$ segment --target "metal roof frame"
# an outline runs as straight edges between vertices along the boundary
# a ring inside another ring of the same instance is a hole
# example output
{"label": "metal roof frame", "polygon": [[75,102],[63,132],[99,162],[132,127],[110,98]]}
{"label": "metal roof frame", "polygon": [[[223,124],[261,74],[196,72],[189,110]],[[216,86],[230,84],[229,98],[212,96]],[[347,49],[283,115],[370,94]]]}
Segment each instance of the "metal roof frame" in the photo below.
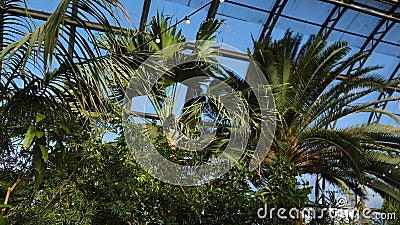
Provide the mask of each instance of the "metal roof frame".
{"label": "metal roof frame", "polygon": [[[383,17],[371,33],[360,49],[361,52],[365,52],[368,56],[372,54],[372,53],[382,40],[384,37],[396,23],[395,21],[391,21]],[[351,75],[351,72],[360,70],[365,64],[368,59],[368,57],[356,64],[352,64],[349,69],[347,75]],[[396,6],[393,6],[390,11],[390,12],[394,12],[397,8]]]}
{"label": "metal roof frame", "polygon": [[[266,13],[270,14],[273,13],[272,11],[248,5],[230,0],[226,0],[225,3],[226,3],[246,8]],[[324,25],[318,23],[309,21],[299,18],[283,14],[281,14],[280,17],[303,23],[308,24],[319,27],[321,27]],[[340,29],[335,27],[331,27],[332,30],[351,35],[367,39],[369,38],[369,36],[362,34],[356,33],[351,31]],[[382,40],[381,41],[381,42],[387,44],[395,46],[400,47],[400,43],[396,43],[388,41]],[[378,13],[377,17],[381,18]],[[321,1],[323,0],[318,0]],[[399,21],[400,23],[400,18]]]}
{"label": "metal roof frame", "polygon": [[288,1],[289,0],[276,0],[271,12],[270,12],[268,17],[265,23],[262,31],[259,38],[259,41],[268,41],[265,39],[268,39],[271,35],[273,29],[281,15],[283,10],[286,5]]}
{"label": "metal roof frame", "polygon": [[318,35],[323,35],[326,37],[328,37],[342,17],[347,9],[347,8],[341,6],[335,5],[334,7],[328,16],[325,20],[321,27],[320,32],[319,30]]}
{"label": "metal roof frame", "polygon": [[[380,21],[371,33],[360,49],[360,52],[364,52],[368,57],[366,57],[360,61],[356,63],[351,64],[347,72],[346,76],[351,76],[353,72],[357,72],[361,70],[367,61],[368,61],[369,57],[375,49],[383,38],[390,30],[394,25],[396,22],[383,18]],[[330,128],[333,129],[336,127],[338,121],[336,119]],[[397,7],[393,6],[390,11],[395,11]]]}
{"label": "metal roof frame", "polygon": [[140,23],[140,27],[138,28],[142,31],[145,31],[147,20],[150,8],[151,2],[151,0],[144,0],[144,4],[143,6],[141,18]]}
{"label": "metal roof frame", "polygon": [[[370,124],[378,124],[382,116],[382,113],[378,112],[371,112],[368,122]],[[389,76],[389,81],[400,79],[400,63],[398,63],[397,67],[394,69],[390,77]],[[398,91],[398,89],[396,90],[392,90],[385,92],[381,92],[378,98],[378,101],[386,98],[390,98],[393,94],[394,92]],[[382,102],[375,105],[374,108],[379,108],[383,110],[385,109],[388,103],[389,102]]]}
{"label": "metal roof frame", "polygon": [[211,19],[215,18],[216,15],[220,4],[220,0],[212,0],[212,2],[209,9],[207,16],[207,19]]}
{"label": "metal roof frame", "polygon": [[[363,7],[357,5],[352,3],[354,1],[352,0],[341,1],[337,0],[318,0],[324,2],[325,2],[336,5],[341,6],[360,12],[374,16],[378,17],[382,19],[385,19],[396,22],[400,23],[400,17],[390,13],[384,13],[377,11],[373,8],[370,7],[366,5]],[[395,7],[399,7],[399,3],[396,4],[398,5],[392,5]],[[348,2],[350,3],[345,3]]]}

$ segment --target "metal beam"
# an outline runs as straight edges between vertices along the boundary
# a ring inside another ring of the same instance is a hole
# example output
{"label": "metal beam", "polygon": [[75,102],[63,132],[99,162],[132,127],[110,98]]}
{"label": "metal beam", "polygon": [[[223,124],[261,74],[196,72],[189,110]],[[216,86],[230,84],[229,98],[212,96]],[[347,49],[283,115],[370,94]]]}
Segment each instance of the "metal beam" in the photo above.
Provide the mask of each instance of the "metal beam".
{"label": "metal beam", "polygon": [[[344,7],[360,12],[364,13],[381,18],[382,19],[386,19],[395,22],[400,23],[400,18],[398,17],[396,17],[391,14],[387,14],[376,11],[375,10],[362,7],[356,5],[351,3],[347,3],[343,1],[335,0],[319,0],[321,1],[336,5]],[[394,6],[397,7],[399,6]]]}
{"label": "metal beam", "polygon": [[214,19],[217,13],[219,7],[220,1],[221,0],[212,0],[212,2],[209,9],[207,16],[207,19]]}
{"label": "metal beam", "polygon": [[[2,0],[0,0],[0,8],[1,6],[0,11],[0,51],[4,50],[3,49],[4,41],[4,8],[5,8],[4,4]],[[2,60],[0,60],[0,74],[2,70]]]}
{"label": "metal beam", "polygon": [[259,38],[259,42],[268,40],[271,34],[273,29],[282,13],[282,12],[288,1],[289,0],[276,0],[271,12],[270,12],[268,17],[265,23],[262,31]]}
{"label": "metal beam", "polygon": [[[378,124],[382,116],[382,113],[374,112],[373,111],[370,115],[368,122],[370,124]],[[389,78],[389,82],[390,81],[396,80],[400,78],[400,71],[399,73],[400,68],[400,64],[399,62],[397,66],[392,73]],[[381,92],[378,98],[378,101],[383,99],[390,98],[393,94],[395,91],[399,91],[400,87],[396,90],[392,90],[385,92]],[[386,107],[388,103],[389,102],[383,102],[375,105],[375,108],[380,108],[384,110]]]}
{"label": "metal beam", "polygon": [[333,30],[336,25],[342,17],[345,12],[347,9],[346,8],[341,6],[335,5],[330,13],[322,25],[320,31],[319,29],[318,35],[324,35],[325,38],[327,38]]}
{"label": "metal beam", "polygon": [[142,31],[145,31],[147,20],[148,16],[151,3],[151,0],[145,0],[144,3],[143,7],[142,12],[141,18],[140,25],[139,29]]}
{"label": "metal beam", "polygon": [[[6,9],[6,13],[17,16],[28,17],[35,19],[46,21],[52,15],[51,13],[35,10],[27,9],[20,7],[15,6],[11,6]],[[83,25],[70,17],[66,16],[65,16],[64,20],[64,24],[67,25],[73,25],[77,27],[90,29],[103,32],[107,30],[100,24],[95,22],[86,21],[83,21]],[[113,26],[110,28],[114,31],[119,31],[123,30],[119,27]],[[3,6],[2,9],[4,9]]]}
{"label": "metal beam", "polygon": [[376,0],[376,1],[392,5],[396,6],[400,6],[400,2],[397,0]]}
{"label": "metal beam", "polygon": [[321,206],[326,206],[326,195],[325,197],[326,182],[325,178],[320,174],[317,174],[316,176],[315,193],[315,204]]}

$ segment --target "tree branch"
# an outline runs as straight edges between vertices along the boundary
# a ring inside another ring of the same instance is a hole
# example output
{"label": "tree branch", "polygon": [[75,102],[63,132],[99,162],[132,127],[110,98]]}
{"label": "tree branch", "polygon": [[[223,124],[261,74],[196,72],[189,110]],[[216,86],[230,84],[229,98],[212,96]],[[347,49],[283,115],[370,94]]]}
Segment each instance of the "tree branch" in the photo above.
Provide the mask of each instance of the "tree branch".
{"label": "tree branch", "polygon": [[[11,193],[15,188],[21,181],[20,177],[19,179],[18,177],[17,179],[12,186],[13,187],[8,187],[8,188],[4,202],[4,205],[7,205],[8,203],[9,197]],[[4,216],[6,209],[7,208],[3,208],[0,215],[3,216]]]}

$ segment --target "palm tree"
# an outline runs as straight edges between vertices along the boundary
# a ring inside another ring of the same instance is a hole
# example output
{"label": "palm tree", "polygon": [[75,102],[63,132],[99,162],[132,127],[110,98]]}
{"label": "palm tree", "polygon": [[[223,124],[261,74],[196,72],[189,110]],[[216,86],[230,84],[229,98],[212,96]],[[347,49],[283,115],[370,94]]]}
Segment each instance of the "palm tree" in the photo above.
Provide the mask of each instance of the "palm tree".
{"label": "palm tree", "polygon": [[[380,67],[365,67],[344,77],[341,76],[350,65],[366,58],[368,56],[361,52],[349,56],[350,49],[346,42],[339,41],[328,45],[326,40],[320,36],[312,36],[305,44],[301,45],[301,37],[288,31],[282,39],[275,41],[268,40],[264,43],[254,43],[254,50],[248,53],[263,71],[271,87],[280,87],[273,89],[277,114],[277,126],[273,144],[268,155],[269,160],[279,157],[283,157],[294,163],[306,174],[320,174],[330,182],[346,190],[352,190],[362,197],[361,185],[369,187],[395,203],[400,204],[399,183],[400,170],[395,169],[400,162],[400,157],[395,154],[400,152],[400,127],[375,124],[352,125],[342,128],[328,129],[335,121],[350,115],[357,115],[363,112],[380,112],[390,117],[398,124],[400,119],[390,112],[372,108],[378,102],[370,100],[367,95],[376,92],[381,92],[394,83],[387,82],[381,77],[371,73]],[[383,101],[394,101],[398,99],[384,99]],[[269,163],[266,159],[264,166]]]}
{"label": "palm tree", "polygon": [[[125,90],[137,67],[151,54],[160,49],[186,40],[176,28],[168,29],[169,22],[160,14],[151,21],[148,32],[119,29],[118,18],[114,11],[119,10],[126,13],[119,2],[114,0],[83,1],[71,0],[62,0],[54,12],[43,25],[38,26],[30,19],[25,20],[7,12],[18,5],[18,0],[1,1],[4,14],[4,49],[0,52],[1,68],[0,96],[1,136],[1,163],[8,168],[2,168],[2,172],[12,171],[11,186],[4,201],[6,205],[11,192],[23,180],[29,180],[35,175],[37,189],[41,189],[40,185],[47,169],[56,169],[71,174],[70,178],[78,190],[78,184],[71,172],[65,169],[74,167],[74,163],[83,155],[73,154],[86,139],[92,138],[93,128],[118,124],[120,117],[120,107],[126,96]],[[198,34],[198,40],[212,39],[221,22],[211,20],[203,24]],[[154,41],[154,36],[164,30],[159,44]],[[90,17],[98,24],[93,31],[93,24],[86,21],[86,17]],[[176,81],[178,77],[165,77],[166,84]],[[116,20],[116,26],[111,26],[108,21]],[[162,90],[158,95],[163,96]],[[79,28],[79,32],[72,31]],[[100,34],[95,30],[101,30]]]}
{"label": "palm tree", "polygon": [[[103,36],[100,42],[100,46],[105,49],[111,54],[108,62],[109,66],[114,72],[110,74],[114,82],[114,93],[118,93],[115,97],[123,104],[125,99],[131,99],[138,96],[147,96],[154,109],[158,121],[161,125],[165,122],[171,122],[172,116],[177,98],[181,98],[182,94],[180,91],[182,82],[188,79],[197,77],[201,75],[210,77],[217,78],[219,70],[217,62],[215,58],[216,54],[211,54],[216,52],[214,48],[206,44],[216,39],[215,33],[224,21],[216,20],[205,20],[200,26],[196,36],[196,42],[190,54],[185,53],[185,37],[171,23],[171,18],[165,17],[159,12],[151,21],[145,33],[139,35],[127,33],[116,40]],[[195,127],[204,112],[214,113],[218,106],[214,104],[209,104],[211,100],[205,101],[205,97],[199,96],[192,96],[195,97],[185,104],[185,109],[178,123],[187,137],[199,131]],[[163,74],[153,87],[145,88],[152,79],[153,73],[142,72],[138,73],[137,69],[151,54],[163,49],[180,45],[181,51],[175,51],[173,56],[160,54],[160,58],[166,64],[170,63],[179,65],[167,71],[155,61],[152,66],[159,69],[159,73]],[[204,155],[197,155],[196,159],[207,160],[221,148],[224,138],[213,141],[212,153]],[[154,139],[163,136],[163,130],[161,126],[156,126],[156,129],[149,129],[148,132]],[[172,149],[167,149],[167,154],[175,155],[181,155],[175,159],[178,161],[189,156],[182,152],[176,153],[176,146],[171,145]],[[132,115],[142,117],[136,112],[130,112],[130,108],[131,104],[128,100],[127,111],[127,116]],[[190,88],[201,90],[199,82],[196,87]],[[200,55],[208,51],[210,57]],[[196,58],[208,59],[203,62]],[[177,61],[187,62],[182,64],[177,63]],[[160,41],[156,42],[156,36]],[[219,125],[224,126],[221,121]],[[177,139],[183,138],[182,135]]]}
{"label": "palm tree", "polygon": [[74,159],[66,153],[74,151],[74,143],[86,138],[92,127],[92,121],[88,118],[95,118],[99,121],[98,113],[103,113],[107,118],[114,112],[109,95],[107,68],[101,63],[103,55],[100,48],[96,44],[98,34],[93,28],[93,23],[87,23],[86,18],[91,17],[93,22],[97,22],[96,29],[101,30],[111,36],[124,31],[118,28],[118,23],[113,27],[108,21],[119,20],[114,12],[119,11],[125,12],[119,2],[114,0],[98,0],[92,1],[62,0],[52,15],[49,16],[46,22],[40,25],[27,14],[26,19],[11,12],[21,5],[21,0],[1,0],[2,25],[2,45],[0,70],[1,74],[0,87],[0,139],[1,168],[3,172],[10,172],[17,175],[12,177],[14,185],[8,189],[4,204],[6,204],[11,191],[23,179],[31,179],[34,173],[38,188],[47,166],[57,166],[61,168],[66,164],[73,163]]}

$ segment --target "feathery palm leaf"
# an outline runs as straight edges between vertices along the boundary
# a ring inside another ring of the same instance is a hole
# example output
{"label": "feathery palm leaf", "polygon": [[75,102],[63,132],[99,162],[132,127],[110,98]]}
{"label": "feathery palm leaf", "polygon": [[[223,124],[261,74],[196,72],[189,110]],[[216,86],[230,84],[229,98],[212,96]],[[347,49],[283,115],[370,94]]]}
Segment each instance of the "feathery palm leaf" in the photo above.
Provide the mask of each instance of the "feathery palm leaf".
{"label": "feathery palm leaf", "polygon": [[[399,171],[394,172],[394,166],[400,163],[400,157],[393,155],[400,150],[399,130],[397,126],[365,125],[332,130],[328,129],[329,125],[342,118],[362,112],[380,112],[392,118],[395,123],[399,123],[399,117],[390,112],[373,108],[379,102],[397,101],[396,97],[376,101],[366,100],[371,93],[384,91],[391,84],[378,75],[372,73],[380,67],[365,67],[345,77],[341,77],[350,65],[364,59],[368,56],[360,52],[349,56],[350,49],[346,42],[338,42],[328,45],[322,36],[312,36],[305,44],[300,47],[301,38],[288,31],[282,39],[277,41],[267,41],[263,44],[255,43],[253,52],[249,52],[250,56],[260,66],[271,85],[281,87],[274,90],[278,119],[275,141],[270,152],[270,158],[275,154],[284,154],[302,169],[304,173],[319,173],[333,183],[345,189],[351,189],[357,193],[362,194],[357,184],[359,183],[372,188],[395,202],[399,203],[398,181],[395,179]],[[383,176],[382,171],[392,171],[390,173]],[[374,179],[379,179],[375,182],[370,183]]]}

